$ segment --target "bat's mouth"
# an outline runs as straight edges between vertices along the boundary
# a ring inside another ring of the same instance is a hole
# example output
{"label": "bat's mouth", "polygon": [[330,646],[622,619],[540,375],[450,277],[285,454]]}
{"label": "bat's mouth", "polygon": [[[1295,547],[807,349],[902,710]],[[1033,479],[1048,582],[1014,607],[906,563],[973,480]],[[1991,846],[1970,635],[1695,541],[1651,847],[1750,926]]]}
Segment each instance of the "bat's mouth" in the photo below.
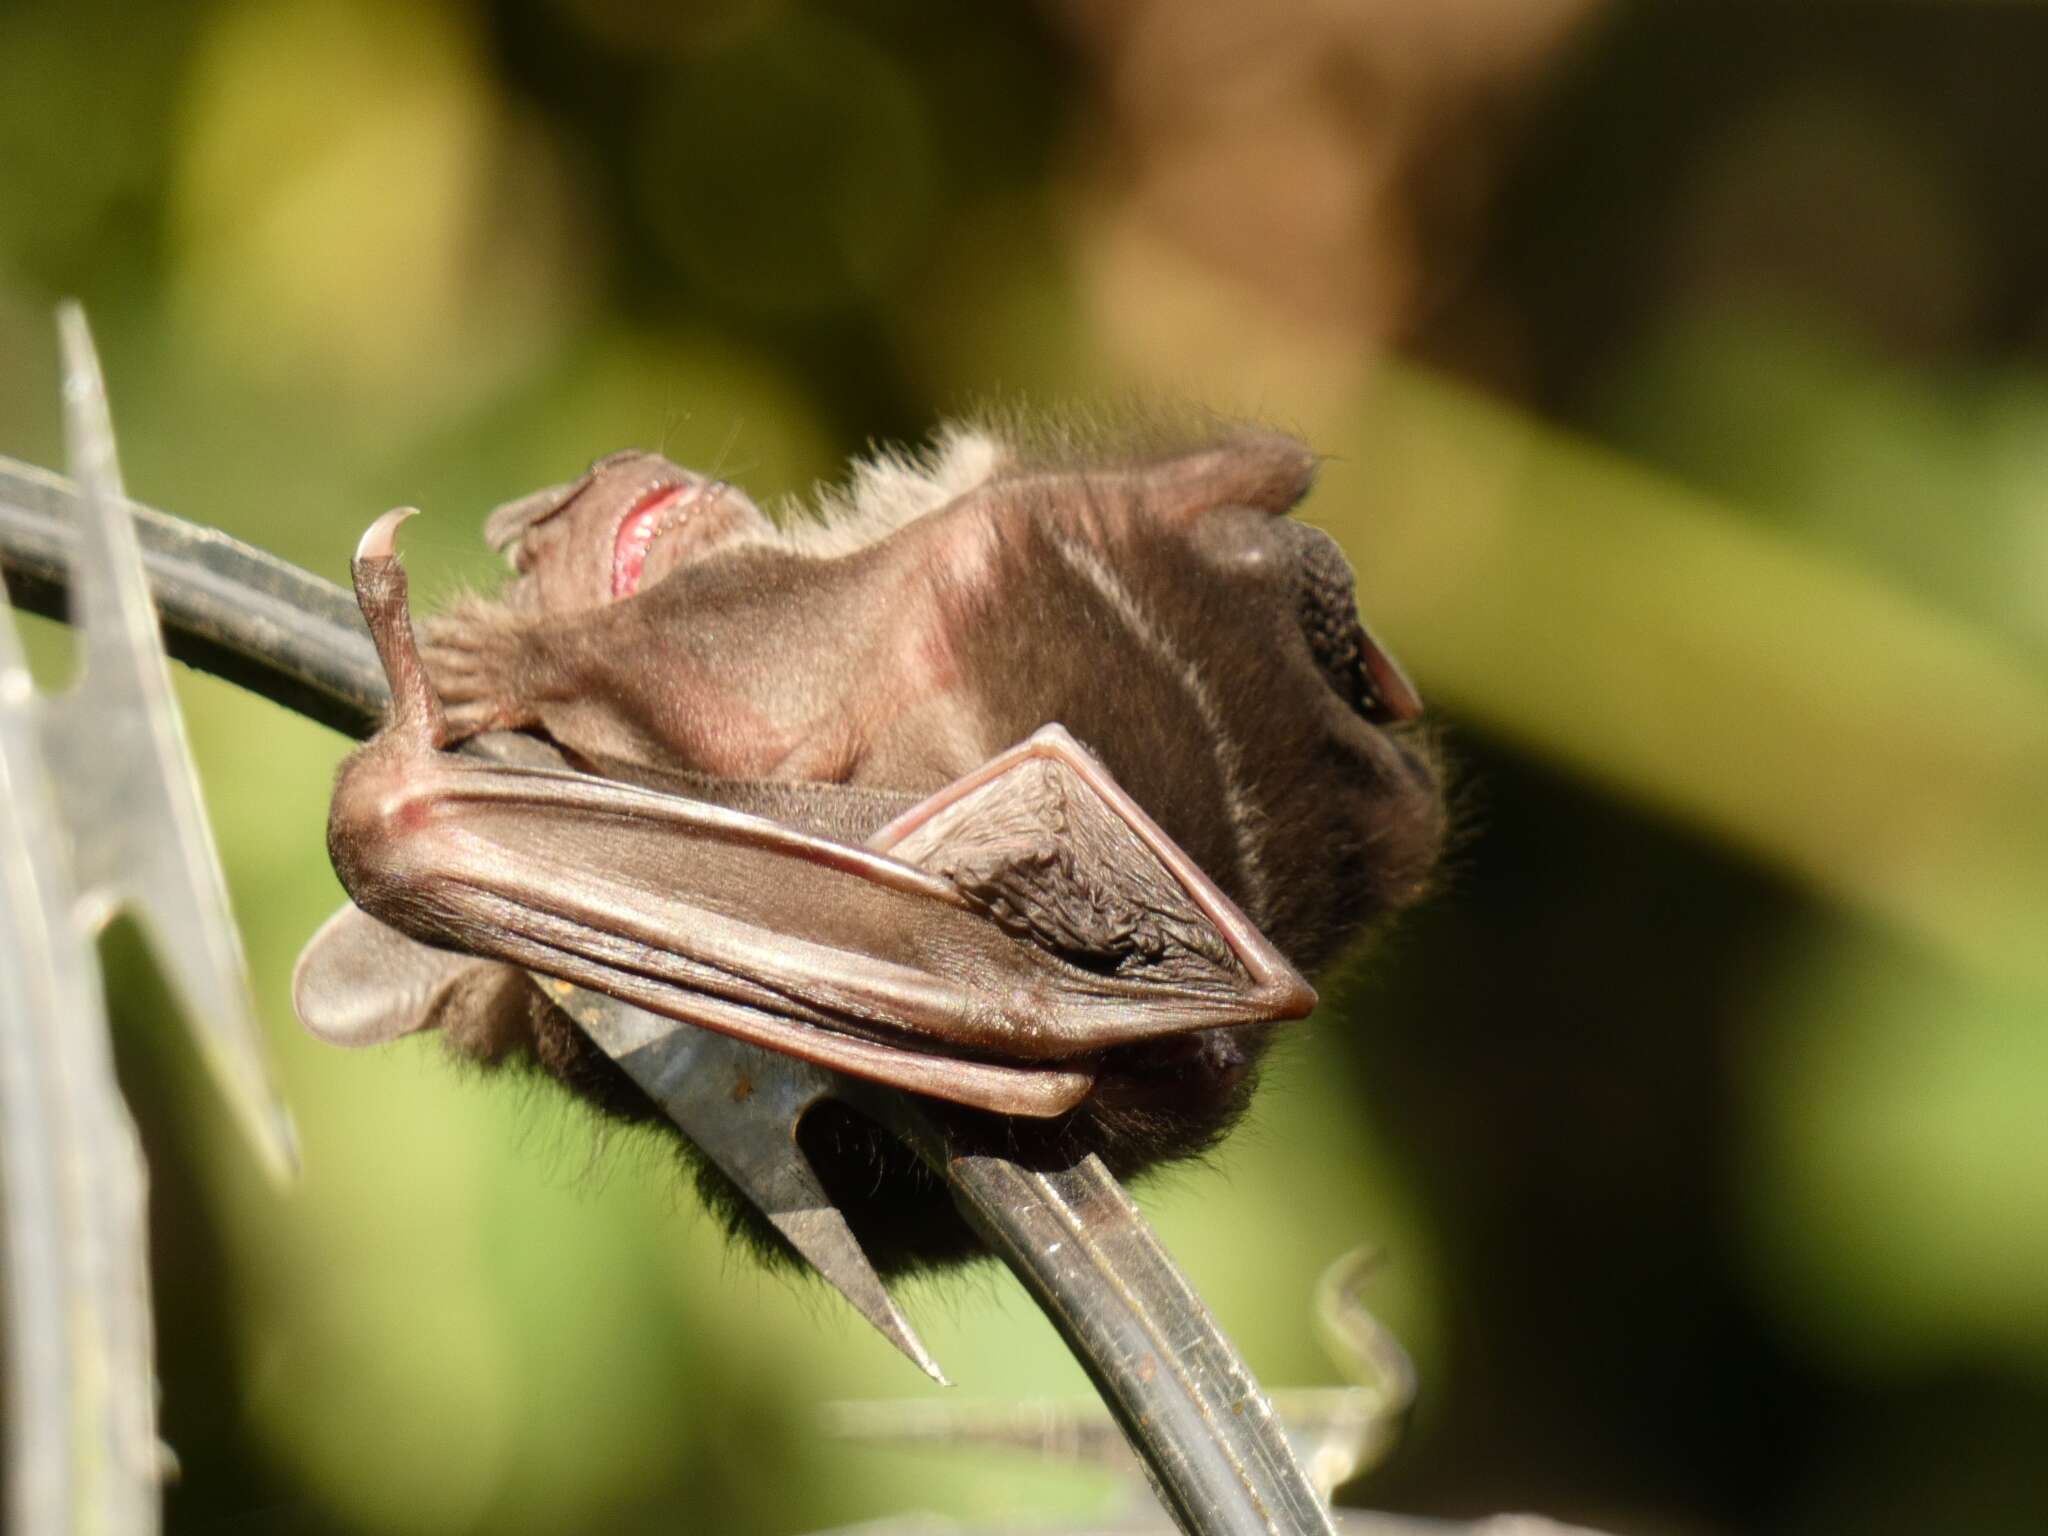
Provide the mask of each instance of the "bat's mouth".
{"label": "bat's mouth", "polygon": [[692,481],[683,483],[667,482],[655,486],[635,500],[621,519],[615,534],[610,593],[615,600],[633,596],[643,584],[650,552],[661,537],[685,521],[710,493],[723,489],[718,482]]}
{"label": "bat's mouth", "polygon": [[1299,531],[1300,546],[1297,567],[1297,618],[1316,662],[1333,688],[1358,715],[1375,724],[1394,724],[1417,718],[1424,711],[1421,698],[1394,657],[1368,631],[1358,615],[1353,575],[1339,548],[1329,537],[1297,523],[1291,526]]}

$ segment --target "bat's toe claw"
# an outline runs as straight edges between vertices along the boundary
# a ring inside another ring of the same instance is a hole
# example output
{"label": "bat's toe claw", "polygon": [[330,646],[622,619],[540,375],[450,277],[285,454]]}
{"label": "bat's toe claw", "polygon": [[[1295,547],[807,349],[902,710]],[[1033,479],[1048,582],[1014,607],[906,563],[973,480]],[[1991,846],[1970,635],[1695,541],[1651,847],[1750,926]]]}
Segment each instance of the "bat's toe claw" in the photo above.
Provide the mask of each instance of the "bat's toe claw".
{"label": "bat's toe claw", "polygon": [[412,507],[399,507],[388,511],[371,524],[360,539],[354,557],[356,561],[385,560],[395,557],[397,530],[405,521],[418,514],[419,509]]}

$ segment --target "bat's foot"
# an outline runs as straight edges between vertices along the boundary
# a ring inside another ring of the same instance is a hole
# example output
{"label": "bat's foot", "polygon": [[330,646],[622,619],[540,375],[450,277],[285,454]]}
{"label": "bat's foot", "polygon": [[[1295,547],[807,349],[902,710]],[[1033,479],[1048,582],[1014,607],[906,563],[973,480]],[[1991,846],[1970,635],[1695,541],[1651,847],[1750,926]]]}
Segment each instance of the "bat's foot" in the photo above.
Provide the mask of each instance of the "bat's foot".
{"label": "bat's foot", "polygon": [[421,626],[421,655],[431,683],[442,704],[451,741],[458,741],[490,731],[525,730],[542,723],[533,692],[507,675],[506,658],[527,655],[527,648],[506,632],[521,622],[497,607],[472,600],[458,605],[452,613],[426,620]]}
{"label": "bat's foot", "polygon": [[350,567],[355,593],[392,691],[392,712],[387,729],[421,735],[429,747],[440,748],[448,739],[446,721],[420,657],[410,617],[408,581],[395,549],[398,526],[417,513],[414,508],[398,508],[384,514],[364,533]]}

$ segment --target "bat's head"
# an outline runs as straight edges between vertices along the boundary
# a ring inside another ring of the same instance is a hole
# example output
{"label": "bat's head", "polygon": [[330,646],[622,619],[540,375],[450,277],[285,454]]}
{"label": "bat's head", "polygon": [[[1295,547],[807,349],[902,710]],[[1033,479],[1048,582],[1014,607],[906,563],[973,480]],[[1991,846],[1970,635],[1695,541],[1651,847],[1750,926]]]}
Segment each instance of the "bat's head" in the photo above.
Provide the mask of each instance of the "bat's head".
{"label": "bat's head", "polygon": [[716,558],[721,550],[770,536],[773,528],[752,500],[730,484],[681,467],[656,454],[627,450],[600,459],[580,479],[533,493],[498,508],[486,522],[486,541],[507,555],[523,579],[512,592],[535,609],[563,613],[629,598],[687,564]]}

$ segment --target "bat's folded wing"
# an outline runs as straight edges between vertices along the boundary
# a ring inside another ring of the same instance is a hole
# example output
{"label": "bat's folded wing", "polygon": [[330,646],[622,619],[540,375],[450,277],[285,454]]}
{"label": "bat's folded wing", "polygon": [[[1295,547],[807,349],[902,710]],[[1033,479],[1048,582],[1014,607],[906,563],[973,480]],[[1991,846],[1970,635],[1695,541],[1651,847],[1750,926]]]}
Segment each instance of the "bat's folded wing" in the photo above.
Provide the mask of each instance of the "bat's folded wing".
{"label": "bat's folded wing", "polygon": [[1053,723],[896,818],[866,845],[948,880],[999,927],[1091,975],[1120,984],[1115,995],[1143,1005],[1143,1019],[1107,1009],[1091,1022],[1105,1045],[1214,1025],[1302,1017],[1315,1006],[1315,995],[1286,959],[1065,728]]}
{"label": "bat's folded wing", "polygon": [[[473,762],[392,731],[352,761],[336,797],[330,842],[350,894],[371,917],[455,956],[443,959],[352,932],[311,952],[301,966],[300,1007],[322,1032],[369,1039],[403,1032],[405,1016],[474,981],[459,968],[464,954],[513,963],[851,1074],[1010,1114],[1056,1114],[1086,1095],[1099,1051],[1168,1033],[1302,1015],[1314,995],[1248,922],[1064,732],[1052,726],[906,813],[862,849],[714,805],[573,772]],[[371,990],[378,967],[389,970],[379,997],[349,1004],[332,996],[344,980]]]}

